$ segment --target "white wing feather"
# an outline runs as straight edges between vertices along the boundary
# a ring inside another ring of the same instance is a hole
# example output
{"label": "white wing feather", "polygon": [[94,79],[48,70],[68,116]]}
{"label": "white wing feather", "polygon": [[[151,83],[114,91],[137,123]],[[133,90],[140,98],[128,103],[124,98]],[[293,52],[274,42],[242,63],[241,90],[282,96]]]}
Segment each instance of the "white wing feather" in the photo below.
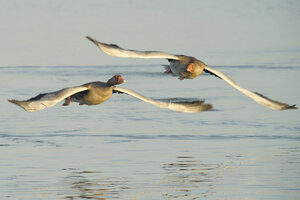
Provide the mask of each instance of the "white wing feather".
{"label": "white wing feather", "polygon": [[263,95],[256,92],[252,92],[242,87],[235,82],[227,76],[221,72],[212,68],[206,66],[205,69],[218,76],[224,80],[239,91],[243,93],[245,95],[249,97],[258,103],[263,105],[271,109],[276,110],[295,109],[296,109],[296,106],[287,104],[272,100],[267,97],[263,96]]}
{"label": "white wing feather", "polygon": [[76,87],[71,87],[59,90],[59,91],[52,92],[43,94],[41,94],[28,100],[22,101],[14,100],[9,100],[10,102],[15,104],[19,106],[28,112],[34,112],[40,110],[41,110],[47,107],[51,107],[55,105],[59,102],[72,95],[79,92],[87,90],[89,88],[82,86],[78,86]]}
{"label": "white wing feather", "polygon": [[132,96],[137,98],[145,102],[149,103],[158,107],[163,108],[169,109],[175,111],[183,112],[188,113],[195,113],[204,111],[209,110],[213,107],[212,106],[211,104],[204,104],[203,101],[185,102],[168,102],[156,101],[152,99],[151,99],[131,90],[123,88],[117,87],[115,87],[114,90],[125,93]]}
{"label": "white wing feather", "polygon": [[124,49],[114,44],[108,44],[100,42],[88,36],[87,35],[87,39],[91,40],[94,44],[98,46],[103,52],[109,55],[118,57],[143,58],[160,58],[173,59],[177,60],[179,58],[175,55],[173,55],[165,52],[157,51],[142,51],[134,50]]}

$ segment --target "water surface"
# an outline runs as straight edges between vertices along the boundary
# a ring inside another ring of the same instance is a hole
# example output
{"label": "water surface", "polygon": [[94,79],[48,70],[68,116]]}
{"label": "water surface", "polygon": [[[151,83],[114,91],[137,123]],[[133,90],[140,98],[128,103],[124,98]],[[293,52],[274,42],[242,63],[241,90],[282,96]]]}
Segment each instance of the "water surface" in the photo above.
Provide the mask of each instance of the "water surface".
{"label": "water surface", "polygon": [[[0,68],[1,95],[0,102],[1,115],[0,122],[0,199],[7,199],[300,199],[300,110],[278,111],[270,110],[258,104],[241,94],[221,80],[205,74],[193,80],[182,81],[162,73],[163,68],[158,65],[76,66],[21,66]],[[115,94],[109,101],[97,106],[79,106],[75,104],[65,107],[59,105],[34,113],[29,113],[6,101],[10,98],[26,99],[43,92],[48,92],[97,80],[105,81],[115,74],[120,74],[128,81],[122,86],[136,91],[155,99],[178,98],[203,99],[215,107],[212,111],[194,114],[186,114],[157,108],[127,95]],[[299,80],[300,68],[293,66],[215,66],[248,89],[260,92],[271,98],[288,103],[300,105]]]}

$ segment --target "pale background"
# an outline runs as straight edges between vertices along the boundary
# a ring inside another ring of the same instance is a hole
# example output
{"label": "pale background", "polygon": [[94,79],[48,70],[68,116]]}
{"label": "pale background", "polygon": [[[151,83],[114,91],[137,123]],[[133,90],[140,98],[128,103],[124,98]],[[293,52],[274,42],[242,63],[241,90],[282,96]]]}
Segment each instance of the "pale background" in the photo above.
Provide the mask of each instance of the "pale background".
{"label": "pale background", "polygon": [[[234,65],[255,64],[298,65],[300,54],[300,1],[296,0],[253,0],[249,1],[241,0],[226,0],[205,1],[197,0],[184,1],[179,0],[167,1],[156,0],[146,1],[126,0],[106,1],[90,0],[86,1],[76,0],[57,1],[13,0],[0,0],[0,47],[0,66],[41,65],[104,65],[145,63],[145,61],[134,59],[119,59],[110,57],[97,52],[95,46],[84,38],[87,34],[103,42],[114,43],[126,48],[146,50],[161,50],[176,54],[187,54],[198,58],[210,65]],[[147,63],[159,63],[162,61],[148,60]]]}

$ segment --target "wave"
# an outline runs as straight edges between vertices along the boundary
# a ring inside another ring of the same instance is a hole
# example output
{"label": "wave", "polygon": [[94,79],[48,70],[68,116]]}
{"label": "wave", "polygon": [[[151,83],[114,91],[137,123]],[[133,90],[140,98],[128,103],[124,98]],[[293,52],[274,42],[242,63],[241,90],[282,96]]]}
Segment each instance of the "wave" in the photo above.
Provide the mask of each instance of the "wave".
{"label": "wave", "polygon": [[12,134],[0,133],[0,138],[41,138],[64,137],[96,137],[111,138],[115,138],[131,140],[233,140],[240,139],[238,140],[247,139],[273,140],[283,139],[286,140],[300,140],[300,136],[295,136],[273,135],[264,134],[250,135],[230,135],[220,134],[204,135],[184,134],[180,135],[154,134],[110,134],[73,134],[70,132],[80,132],[83,130],[68,130],[66,131],[56,131],[53,133],[48,133],[41,135],[16,135]]}

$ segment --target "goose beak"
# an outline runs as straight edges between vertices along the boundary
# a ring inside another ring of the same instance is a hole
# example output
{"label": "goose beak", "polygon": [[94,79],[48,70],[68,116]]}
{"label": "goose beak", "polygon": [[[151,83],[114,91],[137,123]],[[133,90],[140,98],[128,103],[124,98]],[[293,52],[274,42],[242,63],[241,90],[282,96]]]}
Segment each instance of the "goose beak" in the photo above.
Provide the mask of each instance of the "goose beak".
{"label": "goose beak", "polygon": [[186,69],[186,71],[190,72],[191,73],[193,69],[193,64],[189,64]]}
{"label": "goose beak", "polygon": [[123,79],[123,77],[119,76],[118,80],[120,84],[121,83],[125,83],[126,81],[127,80]]}

